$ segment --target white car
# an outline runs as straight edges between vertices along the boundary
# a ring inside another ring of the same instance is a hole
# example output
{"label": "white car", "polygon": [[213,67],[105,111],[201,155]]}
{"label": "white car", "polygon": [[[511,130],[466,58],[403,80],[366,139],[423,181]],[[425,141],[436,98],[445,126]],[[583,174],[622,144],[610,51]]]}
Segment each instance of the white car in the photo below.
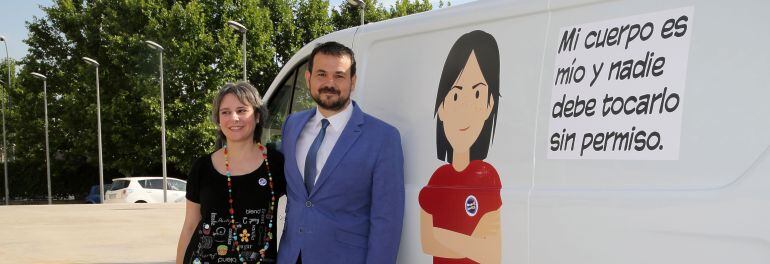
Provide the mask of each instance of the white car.
{"label": "white car", "polygon": [[[113,179],[111,188],[106,191],[105,199],[105,203],[161,203],[164,201],[163,196],[163,177],[128,177],[126,178],[119,178]],[[167,178],[167,201],[172,202],[184,201],[186,190],[186,181],[174,178]]]}

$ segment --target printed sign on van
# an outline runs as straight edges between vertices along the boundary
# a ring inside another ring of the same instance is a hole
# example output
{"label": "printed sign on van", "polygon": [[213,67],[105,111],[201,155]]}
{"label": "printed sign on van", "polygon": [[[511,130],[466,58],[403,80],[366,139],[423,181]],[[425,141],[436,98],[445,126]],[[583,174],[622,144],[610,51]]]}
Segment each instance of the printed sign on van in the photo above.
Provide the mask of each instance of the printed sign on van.
{"label": "printed sign on van", "polygon": [[679,156],[682,112],[686,99],[684,95],[690,40],[693,28],[693,7],[681,8],[587,24],[563,27],[558,33],[552,85],[552,94],[549,109],[548,159],[611,159],[634,160],[676,160]]}

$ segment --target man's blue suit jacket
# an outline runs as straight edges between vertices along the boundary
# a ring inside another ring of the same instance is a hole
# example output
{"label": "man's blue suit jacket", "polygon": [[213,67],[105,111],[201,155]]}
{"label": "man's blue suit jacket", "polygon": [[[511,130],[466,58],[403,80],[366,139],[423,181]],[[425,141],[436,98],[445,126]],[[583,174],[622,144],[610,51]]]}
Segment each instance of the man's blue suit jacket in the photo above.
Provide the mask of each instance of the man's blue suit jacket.
{"label": "man's blue suit jacket", "polygon": [[365,113],[354,102],[348,107],[354,107],[352,115],[319,174],[312,192],[308,195],[296,159],[296,143],[304,126],[316,112],[315,108],[290,115],[286,120],[282,129],[282,148],[285,159],[285,173],[287,184],[287,197],[286,220],[278,254],[278,263],[295,263],[300,253],[304,264],[325,263],[396,263],[402,229],[404,209],[404,191],[403,158],[400,135],[396,128]]}

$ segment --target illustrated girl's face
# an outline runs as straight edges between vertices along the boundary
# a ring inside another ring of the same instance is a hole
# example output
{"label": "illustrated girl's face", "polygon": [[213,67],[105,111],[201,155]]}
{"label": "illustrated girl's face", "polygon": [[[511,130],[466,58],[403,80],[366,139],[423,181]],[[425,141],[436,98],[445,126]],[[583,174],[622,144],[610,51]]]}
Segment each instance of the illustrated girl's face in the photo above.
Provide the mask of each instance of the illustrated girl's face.
{"label": "illustrated girl's face", "polygon": [[438,118],[443,122],[444,132],[447,139],[455,152],[468,152],[473,144],[478,138],[484,126],[485,122],[489,117],[495,103],[494,100],[489,98],[489,91],[488,84],[483,75],[474,51],[471,53],[463,69],[454,84],[452,88],[446,96],[438,110]]}

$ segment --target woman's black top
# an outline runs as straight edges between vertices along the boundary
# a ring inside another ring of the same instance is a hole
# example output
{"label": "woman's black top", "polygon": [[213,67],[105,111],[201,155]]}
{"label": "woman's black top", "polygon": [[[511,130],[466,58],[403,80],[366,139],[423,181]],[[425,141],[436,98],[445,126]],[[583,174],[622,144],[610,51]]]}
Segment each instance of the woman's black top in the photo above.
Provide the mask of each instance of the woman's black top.
{"label": "woman's black top", "polygon": [[[188,178],[186,198],[191,201],[200,204],[201,221],[197,225],[186,250],[184,263],[240,263],[235,246],[233,236],[237,238],[241,256],[249,263],[274,263],[277,255],[276,247],[277,243],[277,199],[285,193],[286,184],[283,169],[284,160],[282,154],[272,149],[268,149],[268,161],[273,183],[276,202],[271,214],[268,209],[272,199],[269,187],[269,180],[267,167],[264,162],[254,171],[244,175],[232,176],[232,192],[236,229],[234,235],[230,223],[228,196],[227,177],[216,170],[212,164],[211,154],[198,158],[194,163]],[[262,258],[260,251],[269,237],[269,246]],[[272,218],[272,227],[267,227]]]}

